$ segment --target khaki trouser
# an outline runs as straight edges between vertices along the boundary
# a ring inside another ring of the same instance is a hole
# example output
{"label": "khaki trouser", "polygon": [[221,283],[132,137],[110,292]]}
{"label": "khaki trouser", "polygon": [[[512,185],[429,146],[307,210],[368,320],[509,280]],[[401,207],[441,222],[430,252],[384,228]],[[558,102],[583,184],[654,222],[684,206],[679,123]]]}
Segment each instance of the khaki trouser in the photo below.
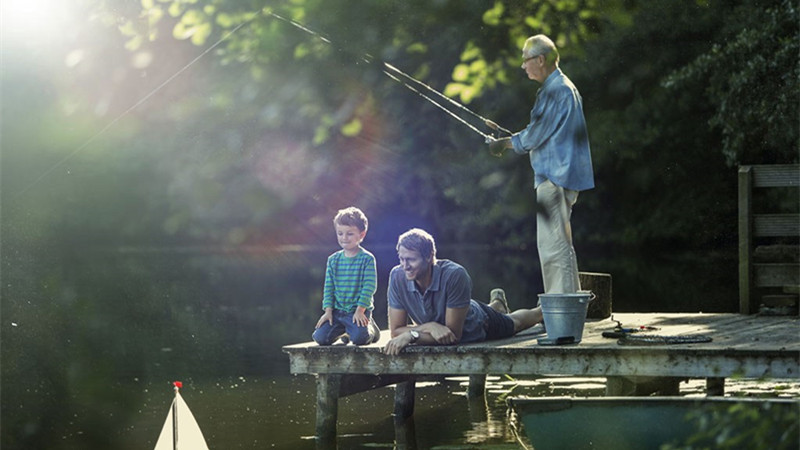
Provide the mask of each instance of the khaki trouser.
{"label": "khaki trouser", "polygon": [[545,293],[575,293],[580,290],[576,253],[573,246],[570,220],[573,206],[577,200],[578,192],[560,187],[547,180],[539,185],[536,189],[536,198],[539,208],[537,215],[537,245],[542,271]]}

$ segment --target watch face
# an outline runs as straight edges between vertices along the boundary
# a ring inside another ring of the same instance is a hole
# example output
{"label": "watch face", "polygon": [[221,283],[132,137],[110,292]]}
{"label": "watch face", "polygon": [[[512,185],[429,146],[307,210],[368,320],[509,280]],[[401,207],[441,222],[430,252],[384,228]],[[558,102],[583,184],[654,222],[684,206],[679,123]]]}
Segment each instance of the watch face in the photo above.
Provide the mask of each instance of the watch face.
{"label": "watch face", "polygon": [[410,330],[410,333],[414,341],[418,340],[420,336],[419,332],[418,332],[415,330]]}

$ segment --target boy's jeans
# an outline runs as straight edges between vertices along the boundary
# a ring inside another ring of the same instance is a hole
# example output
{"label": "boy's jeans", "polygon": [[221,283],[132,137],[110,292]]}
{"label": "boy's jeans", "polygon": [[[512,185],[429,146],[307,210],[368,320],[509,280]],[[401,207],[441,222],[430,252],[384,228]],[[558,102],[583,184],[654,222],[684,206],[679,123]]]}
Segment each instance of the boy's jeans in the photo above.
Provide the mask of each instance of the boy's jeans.
{"label": "boy's jeans", "polygon": [[[321,326],[314,331],[312,337],[314,341],[321,345],[331,345],[344,334],[348,334],[351,342],[355,345],[363,345],[371,343],[374,337],[373,326],[360,326],[353,322],[353,313],[337,310],[333,310],[333,326],[328,322],[324,322]],[[365,311],[365,316],[372,322],[371,311]]]}

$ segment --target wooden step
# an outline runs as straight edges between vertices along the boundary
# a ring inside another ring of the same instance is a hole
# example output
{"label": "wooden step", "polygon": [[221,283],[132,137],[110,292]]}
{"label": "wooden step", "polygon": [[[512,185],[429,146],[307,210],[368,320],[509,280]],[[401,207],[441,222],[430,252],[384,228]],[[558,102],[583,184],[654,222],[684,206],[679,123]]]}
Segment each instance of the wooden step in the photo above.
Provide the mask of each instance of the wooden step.
{"label": "wooden step", "polygon": [[753,253],[753,261],[757,263],[761,262],[766,263],[796,263],[800,262],[800,245],[785,245],[778,244],[774,245],[763,245],[756,247]]}

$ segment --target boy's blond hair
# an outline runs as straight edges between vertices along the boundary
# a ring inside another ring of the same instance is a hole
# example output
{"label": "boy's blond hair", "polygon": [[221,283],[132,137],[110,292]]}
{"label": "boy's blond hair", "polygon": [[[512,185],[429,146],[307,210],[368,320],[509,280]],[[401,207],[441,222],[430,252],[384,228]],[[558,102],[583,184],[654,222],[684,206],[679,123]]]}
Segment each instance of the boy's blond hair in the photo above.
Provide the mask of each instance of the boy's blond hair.
{"label": "boy's blond hair", "polygon": [[368,228],[368,220],[365,214],[359,209],[355,207],[349,207],[344,209],[339,210],[333,220],[334,225],[353,226],[357,227],[360,231],[365,232]]}

